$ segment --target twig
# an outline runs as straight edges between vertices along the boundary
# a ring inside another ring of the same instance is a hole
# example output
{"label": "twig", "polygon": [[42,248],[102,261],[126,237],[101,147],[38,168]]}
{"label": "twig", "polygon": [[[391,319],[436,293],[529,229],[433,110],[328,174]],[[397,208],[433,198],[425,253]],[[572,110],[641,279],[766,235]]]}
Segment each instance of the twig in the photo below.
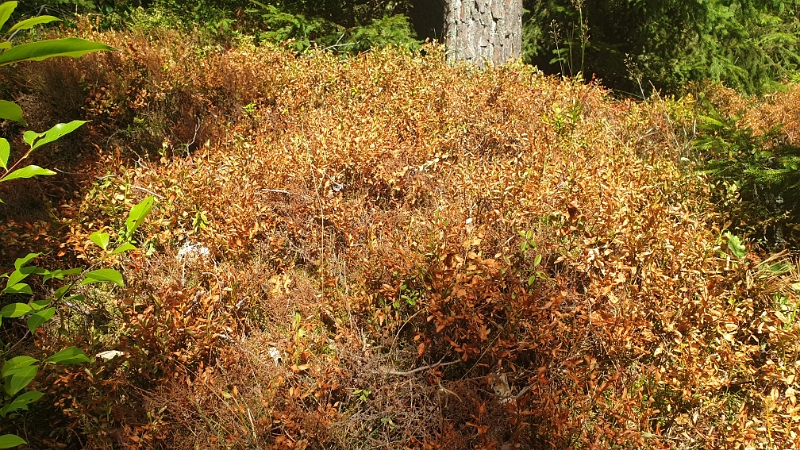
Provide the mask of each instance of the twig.
{"label": "twig", "polygon": [[646,103],[647,103],[647,98],[642,86],[641,82],[641,78],[638,78],[637,76],[637,83],[641,93],[643,101]]}
{"label": "twig", "polygon": [[[7,42],[11,42],[22,29],[18,29],[12,33],[11,36],[8,37]],[[35,16],[36,17],[41,16],[44,11],[46,7],[46,5],[41,5],[38,12]]]}
{"label": "twig", "polygon": [[190,149],[191,145],[195,144],[198,132],[201,124],[201,121],[198,117],[198,121],[195,128],[193,137],[191,142],[187,143],[186,146],[186,153],[189,158],[189,161],[193,164],[194,164],[193,160],[191,156]]}
{"label": "twig", "polygon": [[[247,412],[248,416],[251,426],[251,431],[253,435],[255,442],[258,442],[257,428],[255,427],[253,419],[250,408],[248,406],[247,408]],[[256,448],[259,449],[262,448],[256,444]]]}
{"label": "twig", "polygon": [[330,46],[326,47],[322,49],[323,52],[331,49],[343,46],[351,46],[356,44],[354,43],[348,43],[340,44],[341,41],[345,35],[344,32],[338,39],[336,43]]}
{"label": "twig", "polygon": [[160,199],[164,199],[165,197],[145,188],[133,185],[130,186],[130,187],[146,192]]}
{"label": "twig", "polygon": [[293,194],[290,192],[285,190],[275,189],[262,189],[259,191],[264,192],[275,193],[279,193],[289,195]]}
{"label": "twig", "polygon": [[459,401],[463,402],[462,398],[454,392],[444,387],[441,382],[441,379],[439,379],[438,382],[439,389],[445,393],[448,394],[455,396]]}
{"label": "twig", "polygon": [[467,371],[462,377],[463,380],[477,365],[478,365],[480,361],[491,348],[499,337],[501,333],[499,331],[496,335],[492,340],[487,347],[481,354],[475,362]]}
{"label": "twig", "polygon": [[5,350],[5,354],[9,354],[27,338],[30,333],[29,330],[26,330],[25,333],[22,338],[12,345],[9,349]]}
{"label": "twig", "polygon": [[[90,176],[92,175],[81,173],[71,172],[58,169],[58,168],[53,167],[52,170],[54,170],[60,173],[65,174],[71,175],[86,176]],[[100,177],[95,177],[98,179],[100,179]]]}
{"label": "twig", "polygon": [[529,391],[533,387],[535,383],[527,386],[523,388],[520,392],[513,396],[506,398],[513,400],[517,400]]}
{"label": "twig", "polygon": [[340,43],[342,44],[337,44],[326,47],[322,49],[322,51],[326,51],[331,49],[341,47],[352,46],[356,44],[357,43]]}
{"label": "twig", "polygon": [[415,373],[423,371],[437,367],[442,367],[463,362],[459,360],[447,362],[448,363],[442,363],[441,360],[438,363],[420,367],[407,371],[401,371],[391,370],[386,373],[390,375],[407,376],[411,375]]}
{"label": "twig", "polygon": [[392,344],[390,348],[390,352],[392,352],[393,351],[399,337],[399,335],[402,331],[405,326],[410,323],[411,320],[423,311],[423,309],[420,309],[415,313],[408,318],[399,328],[393,339]]}

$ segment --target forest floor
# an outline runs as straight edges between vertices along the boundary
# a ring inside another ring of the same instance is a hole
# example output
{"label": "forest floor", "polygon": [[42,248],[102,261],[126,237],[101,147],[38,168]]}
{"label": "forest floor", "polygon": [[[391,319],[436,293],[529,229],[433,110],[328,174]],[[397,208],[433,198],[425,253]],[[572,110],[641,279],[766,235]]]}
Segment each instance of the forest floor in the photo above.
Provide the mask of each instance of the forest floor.
{"label": "forest floor", "polygon": [[[426,56],[386,49],[348,58],[313,51],[303,55],[242,42],[228,48],[165,29],[139,33],[99,32],[83,27],[82,36],[112,45],[119,51],[17,66],[3,72],[6,92],[23,106],[33,130],[76,119],[91,120],[83,129],[40,152],[38,163],[62,173],[1,188],[0,263],[5,270],[28,251],[43,251],[38,264],[47,267],[113,267],[125,274],[126,288],[83,286],[84,299],[60,306],[59,320],[39,331],[25,351],[36,353],[78,344],[90,356],[115,349],[120,356],[43,372],[35,383],[48,394],[23,415],[1,419],[2,432],[16,432],[37,448],[486,448],[776,448],[800,448],[800,326],[796,320],[800,277],[792,251],[764,251],[719,201],[721,186],[700,173],[694,141],[700,98],[620,100],[597,84],[547,77],[520,63],[483,71],[444,63],[441,48],[426,46]],[[786,139],[795,139],[799,90],[790,86],[786,92],[753,104],[721,88],[705,95],[723,111],[746,107],[755,130],[783,121]],[[91,244],[89,234],[101,230],[118,239],[128,209],[150,195],[156,204],[135,238],[140,249],[120,257]],[[17,127],[2,125],[4,135],[19,135]],[[20,333],[7,325],[5,343]]]}

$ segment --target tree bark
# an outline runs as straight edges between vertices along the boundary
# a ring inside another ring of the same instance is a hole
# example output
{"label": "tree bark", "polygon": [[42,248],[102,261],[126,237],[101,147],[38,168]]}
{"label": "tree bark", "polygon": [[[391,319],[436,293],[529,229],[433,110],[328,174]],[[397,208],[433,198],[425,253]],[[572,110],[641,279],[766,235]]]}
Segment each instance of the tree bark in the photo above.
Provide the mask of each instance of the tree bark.
{"label": "tree bark", "polygon": [[510,59],[521,56],[522,38],[522,0],[447,0],[445,4],[445,42],[448,53],[448,61],[465,60],[482,67],[487,63],[497,65],[506,63]]}

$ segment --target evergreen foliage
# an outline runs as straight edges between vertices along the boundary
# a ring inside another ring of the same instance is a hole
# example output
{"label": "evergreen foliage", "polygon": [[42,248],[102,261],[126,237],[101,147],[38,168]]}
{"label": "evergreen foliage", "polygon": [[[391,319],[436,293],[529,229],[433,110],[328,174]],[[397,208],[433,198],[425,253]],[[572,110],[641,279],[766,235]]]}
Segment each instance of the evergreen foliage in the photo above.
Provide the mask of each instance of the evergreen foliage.
{"label": "evergreen foliage", "polygon": [[733,221],[734,228],[746,228],[746,232],[760,236],[768,246],[785,244],[790,234],[784,235],[784,229],[794,228],[800,221],[800,148],[785,141],[779,125],[758,134],[750,127],[744,124],[741,116],[728,117],[720,113],[709,103],[703,102],[708,115],[701,115],[698,127],[699,137],[694,144],[700,152],[700,159],[704,161],[702,172],[710,176],[710,183],[717,203]]}
{"label": "evergreen foliage", "polygon": [[350,52],[362,52],[376,46],[395,45],[414,47],[418,45],[407,17],[402,14],[394,14],[399,8],[393,7],[391,3],[381,8],[366,3],[357,8],[352,0],[338,6],[340,8],[323,9],[325,2],[286,2],[279,6],[252,1],[258,8],[249,11],[261,16],[265,30],[259,34],[260,38],[271,41],[284,41],[291,40],[299,52],[313,46]]}
{"label": "evergreen foliage", "polygon": [[419,43],[407,17],[413,8],[410,0],[400,1],[372,0],[325,0],[321,1],[299,0],[272,1],[228,0],[199,0],[195,1],[175,0],[36,0],[31,15],[42,9],[68,15],[72,12],[98,12],[104,15],[106,25],[135,27],[160,26],[205,29],[215,35],[228,35],[235,29],[268,41],[281,42],[289,41],[299,52],[314,46],[344,52],[364,52],[375,46],[396,45],[417,48]]}
{"label": "evergreen foliage", "polygon": [[[800,67],[799,10],[797,0],[523,0],[527,13],[524,19],[524,59],[547,72],[587,78],[595,76],[614,89],[640,95],[652,87],[678,93],[687,82],[694,80],[714,80],[748,93],[759,93],[775,89],[780,81],[789,78]],[[129,13],[143,7],[172,22],[209,29],[215,34],[225,34],[234,29],[271,41],[290,41],[299,52],[313,46],[344,52],[360,52],[375,46],[390,44],[415,47],[419,38],[441,37],[443,17],[434,13],[443,9],[442,1],[390,0],[200,0],[191,2],[184,0],[36,0],[27,5],[31,15],[42,5],[49,11],[91,11],[121,15],[136,23],[138,15]]]}
{"label": "evergreen foliage", "polygon": [[586,74],[595,74],[611,87],[639,94],[651,85],[677,92],[688,80],[713,80],[750,93],[762,92],[775,87],[776,83],[796,70],[800,61],[798,54],[798,2],[794,0],[618,0],[608,1],[586,0],[547,0],[542,2],[526,1],[525,59],[545,70],[573,75],[580,71]]}

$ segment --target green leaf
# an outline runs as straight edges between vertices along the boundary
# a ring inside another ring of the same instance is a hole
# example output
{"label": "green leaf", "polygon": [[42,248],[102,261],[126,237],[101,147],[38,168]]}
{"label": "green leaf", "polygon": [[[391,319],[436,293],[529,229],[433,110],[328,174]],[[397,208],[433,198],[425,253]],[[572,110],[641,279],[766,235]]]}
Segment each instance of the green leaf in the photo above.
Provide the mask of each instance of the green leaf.
{"label": "green leaf", "polygon": [[769,269],[772,274],[778,274],[785,273],[791,270],[794,266],[790,264],[786,263],[777,263],[770,266]]}
{"label": "green leaf", "polygon": [[13,26],[9,29],[9,33],[19,30],[26,30],[40,24],[48,23],[56,21],[60,21],[61,20],[53,16],[45,15],[41,16],[34,17],[18,22]]}
{"label": "green leaf", "polygon": [[26,143],[30,146],[32,147],[34,141],[38,138],[44,135],[44,133],[39,133],[32,130],[26,130],[23,134],[23,138]]}
{"label": "green leaf", "polygon": [[85,296],[83,295],[73,295],[66,298],[65,301],[74,302],[80,302],[85,301]]}
{"label": "green leaf", "polygon": [[533,262],[534,267],[538,267],[541,263],[542,259],[542,255],[540,254],[535,256],[534,263]]}
{"label": "green leaf", "polygon": [[121,273],[113,269],[97,269],[99,270],[92,271],[86,274],[85,278],[80,285],[85,285],[100,282],[112,282],[123,288],[124,286],[124,282]]}
{"label": "green leaf", "polygon": [[33,333],[44,323],[51,319],[54,315],[56,310],[54,307],[51,307],[35,313],[28,318],[27,323],[29,330]]}
{"label": "green leaf", "polygon": [[87,121],[75,120],[68,123],[59,123],[43,133],[37,133],[29,130],[24,133],[23,137],[26,143],[34,150],[46,144],[54,141],[74,131],[86,123]]}
{"label": "green leaf", "polygon": [[29,262],[40,255],[40,253],[30,253],[25,256],[26,257],[18,258],[16,259],[14,265],[17,270],[19,270]]}
{"label": "green leaf", "polygon": [[10,154],[10,146],[8,142],[5,138],[0,138],[0,168],[7,170],[7,165]]}
{"label": "green leaf", "polygon": [[32,308],[28,305],[23,303],[12,303],[3,307],[0,311],[0,316],[8,318],[14,318],[19,317],[31,312]]}
{"label": "green leaf", "polygon": [[51,302],[51,300],[39,300],[35,301],[32,301],[30,304],[31,308],[35,311],[39,311],[43,309],[48,306]]}
{"label": "green leaf", "polygon": [[15,285],[26,278],[31,274],[40,274],[45,275],[49,272],[46,270],[38,267],[32,266],[24,266],[12,272],[7,283],[8,286],[12,286]]}
{"label": "green leaf", "polygon": [[53,355],[44,361],[46,363],[51,363],[67,365],[78,364],[91,361],[80,348],[71,346]]}
{"label": "green leaf", "polygon": [[110,237],[109,233],[97,231],[90,234],[90,240],[104,250],[106,250],[109,242]]}
{"label": "green leaf", "polygon": [[[83,270],[80,268],[72,268],[74,269],[62,270],[57,270],[45,273],[43,277],[43,281],[47,281],[53,279],[63,280],[65,276],[72,275],[80,274]],[[63,287],[69,288],[69,284],[65,286],[61,286]]]}
{"label": "green leaf", "polygon": [[738,237],[729,232],[725,231],[724,235],[727,239],[727,244],[729,249],[733,255],[740,259],[744,257],[747,253],[746,248]]}
{"label": "green leaf", "polygon": [[26,387],[35,377],[38,372],[38,366],[25,366],[27,367],[22,367],[9,372],[10,380],[6,380],[5,386],[5,390],[8,395],[12,396],[14,395]]}
{"label": "green leaf", "polygon": [[72,287],[72,283],[61,286],[53,294],[55,299],[59,299],[60,300]]}
{"label": "green leaf", "polygon": [[13,286],[17,284],[29,276],[33,272],[32,268],[28,267],[23,267],[23,268],[16,270],[12,272],[8,279],[7,286]]}
{"label": "green leaf", "polygon": [[14,179],[25,178],[30,178],[36,176],[49,176],[56,175],[56,172],[46,169],[40,167],[35,165],[31,165],[14,171],[2,178],[0,178],[0,182],[9,181]]}
{"label": "green leaf", "polygon": [[41,61],[52,57],[65,56],[76,58],[90,52],[114,50],[113,48],[104,44],[88,41],[78,38],[64,38],[66,39],[47,40],[18,45],[11,48],[0,54],[0,65],[4,65],[11,64],[23,61]]}
{"label": "green leaf", "polygon": [[153,208],[154,196],[149,196],[132,208],[126,221],[127,235],[129,239],[136,230],[144,221],[146,217]]}
{"label": "green leaf", "polygon": [[27,444],[27,442],[18,436],[11,434],[7,434],[0,436],[0,449],[6,449],[16,447],[20,445]]}
{"label": "green leaf", "polygon": [[33,363],[38,362],[38,360],[26,355],[22,355],[13,358],[5,362],[0,370],[0,374],[4,379],[11,374],[14,370],[32,365]]}
{"label": "green leaf", "polygon": [[9,18],[12,13],[16,8],[19,2],[14,1],[4,2],[4,3],[0,4],[0,30],[2,28]]}
{"label": "green leaf", "polygon": [[8,101],[4,100],[0,100],[0,119],[9,120],[17,122],[23,125],[27,125],[27,122],[24,120],[21,107],[15,103]]}
{"label": "green leaf", "polygon": [[6,287],[2,292],[4,294],[20,294],[31,295],[33,294],[32,290],[28,284],[24,283],[18,283],[11,286]]}
{"label": "green leaf", "polygon": [[723,127],[726,125],[725,124],[718,120],[714,118],[708,116],[700,115],[699,117],[703,123],[713,125],[717,127]]}
{"label": "green leaf", "polygon": [[132,250],[134,250],[137,248],[133,244],[126,242],[113,251],[112,254],[117,254]]}
{"label": "green leaf", "polygon": [[0,415],[5,416],[9,413],[14,412],[20,410],[28,410],[28,405],[40,399],[44,394],[38,391],[30,391],[24,393],[17,397],[10,403],[4,406],[0,411]]}

